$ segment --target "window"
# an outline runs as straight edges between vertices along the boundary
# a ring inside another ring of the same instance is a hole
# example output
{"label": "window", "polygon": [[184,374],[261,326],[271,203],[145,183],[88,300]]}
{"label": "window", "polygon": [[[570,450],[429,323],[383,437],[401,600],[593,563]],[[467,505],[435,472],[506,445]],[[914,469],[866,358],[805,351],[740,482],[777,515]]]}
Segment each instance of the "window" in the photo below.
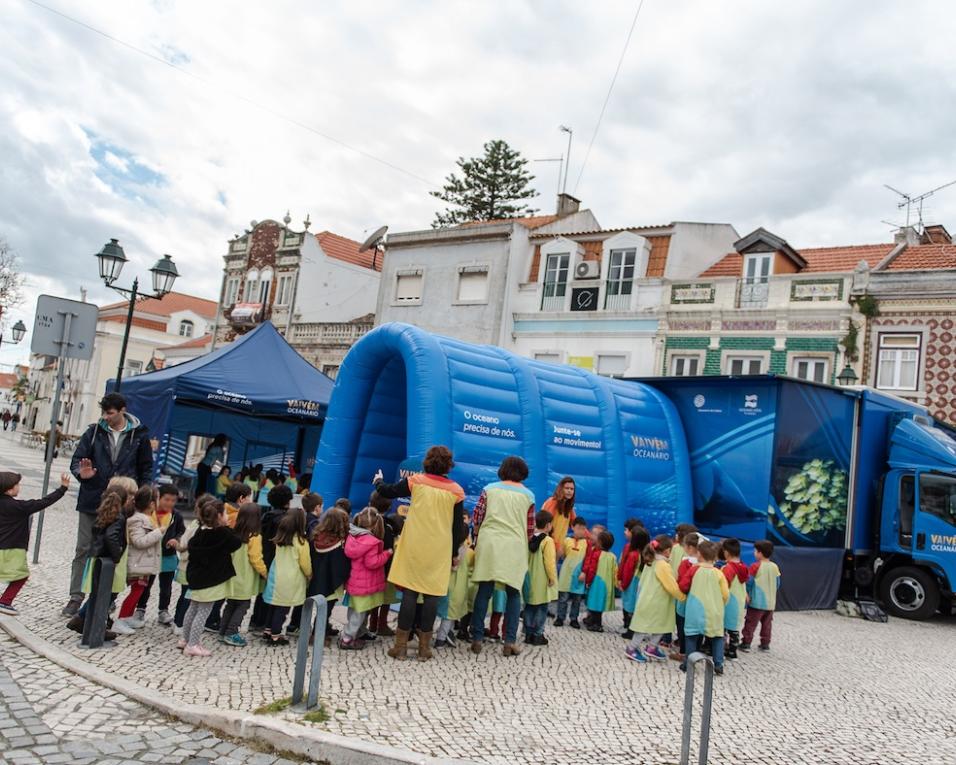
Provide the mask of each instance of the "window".
{"label": "window", "polygon": [[919,489],[920,511],[936,517],[951,526],[956,526],[956,479],[942,475],[921,474],[919,480]]}
{"label": "window", "polygon": [[908,548],[912,545],[913,522],[915,506],[915,483],[913,475],[906,475],[901,477],[900,483],[899,502],[899,541],[902,546]]}
{"label": "window", "polygon": [[487,302],[488,292],[488,272],[483,266],[480,270],[476,267],[465,267],[459,271],[458,295],[456,299],[460,302]]}
{"label": "window", "polygon": [[238,295],[240,280],[238,277],[231,277],[226,282],[224,297],[224,307],[231,306],[236,302]]}
{"label": "window", "polygon": [[395,300],[400,303],[420,302],[422,297],[423,279],[423,275],[420,271],[415,273],[397,274]]}
{"label": "window", "polygon": [[261,273],[260,277],[258,302],[264,304],[269,303],[271,284],[273,277],[273,272],[271,268],[265,268]]}
{"label": "window", "polygon": [[628,364],[627,356],[623,354],[597,354],[597,370],[597,374],[612,377],[622,377],[626,372]]}
{"label": "window", "polygon": [[773,253],[759,253],[745,256],[745,279],[751,284],[768,282],[771,268]]}
{"label": "window", "polygon": [[536,352],[534,355],[534,360],[546,363],[557,364],[561,364],[561,354],[557,352]]}
{"label": "window", "polygon": [[893,334],[879,334],[877,388],[896,390],[916,390],[918,374],[921,335],[909,334]]}
{"label": "window", "polygon": [[279,277],[277,290],[276,305],[284,306],[290,304],[292,297],[293,275],[284,275]]}
{"label": "window", "polygon": [[763,360],[761,357],[737,356],[727,358],[727,374],[739,376],[742,375],[760,375]]}
{"label": "window", "polygon": [[610,254],[605,299],[605,308],[612,308],[616,309],[629,307],[629,297],[632,291],[636,260],[636,249],[627,249],[623,250],[611,250]]}
{"label": "window", "polygon": [[194,323],[190,320],[181,320],[179,327],[179,335],[188,338],[193,336],[194,328]]}
{"label": "window", "polygon": [[124,365],[124,376],[131,377],[141,374],[143,370],[143,363],[144,362],[130,359],[126,359]]}
{"label": "window", "polygon": [[259,277],[259,273],[257,269],[252,269],[246,273],[246,281],[243,296],[244,302],[256,302],[257,294],[257,288]]}
{"label": "window", "polygon": [[792,376],[805,380],[823,383],[827,381],[828,377],[828,363],[827,359],[821,358],[795,358],[792,363],[791,372]]}
{"label": "window", "polygon": [[568,276],[570,253],[558,254],[548,255],[545,269],[542,304],[542,310],[563,310]]}
{"label": "window", "polygon": [[698,356],[680,355],[675,355],[671,357],[671,365],[670,374],[673,376],[696,376],[699,372],[700,359]]}
{"label": "window", "polygon": [[325,375],[334,380],[336,378],[340,365],[334,364],[324,364],[322,367],[322,371]]}

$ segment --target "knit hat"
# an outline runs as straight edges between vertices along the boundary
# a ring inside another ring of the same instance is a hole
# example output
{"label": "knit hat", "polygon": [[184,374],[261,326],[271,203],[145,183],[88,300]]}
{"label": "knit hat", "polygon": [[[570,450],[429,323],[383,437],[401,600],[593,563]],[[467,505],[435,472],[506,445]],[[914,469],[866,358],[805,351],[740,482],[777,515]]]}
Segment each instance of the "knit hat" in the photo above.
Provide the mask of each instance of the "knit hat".
{"label": "knit hat", "polygon": [[21,482],[22,477],[19,473],[4,471],[0,471],[0,493],[5,493]]}

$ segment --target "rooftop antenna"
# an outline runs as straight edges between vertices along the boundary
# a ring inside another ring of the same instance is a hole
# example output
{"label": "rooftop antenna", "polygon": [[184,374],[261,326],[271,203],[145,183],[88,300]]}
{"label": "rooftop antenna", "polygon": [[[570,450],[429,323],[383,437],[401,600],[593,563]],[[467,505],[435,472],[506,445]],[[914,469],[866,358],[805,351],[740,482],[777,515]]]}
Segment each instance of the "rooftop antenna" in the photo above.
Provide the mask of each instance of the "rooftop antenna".
{"label": "rooftop antenna", "polygon": [[559,125],[559,131],[568,133],[568,146],[566,156],[566,161],[564,169],[564,178],[561,190],[561,193],[566,193],[567,177],[570,164],[571,142],[572,142],[573,132],[572,128],[564,125]]}
{"label": "rooftop antenna", "polygon": [[388,228],[386,224],[376,229],[363,243],[359,248],[359,252],[365,252],[369,250],[373,250],[372,261],[372,270],[376,271],[376,261],[380,248],[384,250],[385,239]]}
{"label": "rooftop antenna", "polygon": [[918,195],[911,195],[901,191],[887,184],[883,186],[901,197],[902,201],[897,204],[898,209],[906,208],[906,219],[905,226],[909,228],[912,208],[915,204],[918,223],[917,224],[919,233],[923,233],[924,226],[923,219],[923,201],[937,192],[952,185],[956,184],[956,179]]}
{"label": "rooftop antenna", "polygon": [[559,166],[558,179],[557,177],[558,184],[557,193],[561,194],[562,172],[564,156],[556,158],[542,158],[532,160],[535,162],[558,162]]}

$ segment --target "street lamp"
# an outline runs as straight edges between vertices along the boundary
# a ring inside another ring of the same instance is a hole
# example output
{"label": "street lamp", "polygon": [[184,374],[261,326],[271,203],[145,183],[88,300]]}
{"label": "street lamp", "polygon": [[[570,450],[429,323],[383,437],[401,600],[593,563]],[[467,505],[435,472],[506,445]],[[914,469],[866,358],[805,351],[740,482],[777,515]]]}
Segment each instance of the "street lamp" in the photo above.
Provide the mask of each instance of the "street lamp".
{"label": "street lamp", "polygon": [[[12,337],[5,342],[11,342],[14,344],[19,344],[25,335],[27,330],[22,320],[18,320],[12,327],[11,332]],[[0,337],[0,346],[5,340],[1,335]]]}
{"label": "street lamp", "polygon": [[854,384],[858,381],[859,378],[849,363],[847,362],[843,370],[839,374],[836,379],[840,385],[847,386]]}
{"label": "street lamp", "polygon": [[169,254],[165,255],[151,267],[153,295],[144,295],[139,293],[138,278],[135,278],[130,289],[119,287],[114,285],[128,259],[117,239],[112,238],[97,255],[100,276],[105,285],[128,299],[128,311],[117,372],[115,390],[120,390],[124,365],[135,306],[137,300],[143,300],[153,297],[159,301],[171,292],[174,282],[179,275],[175,264]]}

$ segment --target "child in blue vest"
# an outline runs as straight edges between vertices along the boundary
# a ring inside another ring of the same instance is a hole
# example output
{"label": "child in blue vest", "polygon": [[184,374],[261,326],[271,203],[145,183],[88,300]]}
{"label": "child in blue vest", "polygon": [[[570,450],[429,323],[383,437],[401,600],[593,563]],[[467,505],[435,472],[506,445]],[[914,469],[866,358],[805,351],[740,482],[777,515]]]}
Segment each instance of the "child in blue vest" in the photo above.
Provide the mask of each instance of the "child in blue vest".
{"label": "child in blue vest", "polygon": [[754,550],[756,561],[750,568],[750,579],[747,584],[747,612],[745,617],[740,650],[749,651],[755,629],[760,624],[760,650],[769,651],[772,633],[772,623],[781,576],[779,568],[770,559],[773,553],[774,545],[768,540],[760,540],[754,543]]}
{"label": "child in blue vest", "polygon": [[[695,652],[705,638],[710,638],[715,674],[722,675],[724,660],[724,610],[729,597],[729,588],[724,574],[715,567],[718,547],[716,543],[708,541],[700,541],[698,545],[698,563],[692,570],[686,591],[688,595],[686,603],[684,627],[686,651],[687,657]],[[686,672],[686,657],[679,667]]]}

